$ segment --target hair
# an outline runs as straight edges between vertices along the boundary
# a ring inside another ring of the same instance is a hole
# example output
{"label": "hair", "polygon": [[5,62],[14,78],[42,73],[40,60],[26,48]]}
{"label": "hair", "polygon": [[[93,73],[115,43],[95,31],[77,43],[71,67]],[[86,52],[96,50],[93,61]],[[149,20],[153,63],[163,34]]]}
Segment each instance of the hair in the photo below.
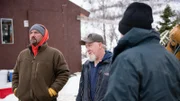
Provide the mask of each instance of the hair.
{"label": "hair", "polygon": [[102,47],[106,50],[107,49],[106,45],[102,44]]}

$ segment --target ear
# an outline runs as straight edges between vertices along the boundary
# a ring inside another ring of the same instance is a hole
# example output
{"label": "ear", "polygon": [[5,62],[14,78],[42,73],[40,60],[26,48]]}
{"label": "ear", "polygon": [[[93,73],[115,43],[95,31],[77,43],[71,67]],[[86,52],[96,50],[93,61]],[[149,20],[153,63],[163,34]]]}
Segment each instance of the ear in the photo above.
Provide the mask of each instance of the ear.
{"label": "ear", "polygon": [[99,47],[102,48],[103,48],[103,45],[100,41],[99,43]]}

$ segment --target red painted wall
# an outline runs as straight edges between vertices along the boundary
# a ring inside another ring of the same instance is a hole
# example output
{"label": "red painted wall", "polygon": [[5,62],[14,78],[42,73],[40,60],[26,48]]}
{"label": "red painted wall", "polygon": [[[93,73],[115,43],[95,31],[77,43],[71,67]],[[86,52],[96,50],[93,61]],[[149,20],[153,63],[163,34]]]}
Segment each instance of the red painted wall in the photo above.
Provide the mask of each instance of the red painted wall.
{"label": "red painted wall", "polygon": [[73,73],[81,70],[81,49],[79,44],[80,36],[80,21],[76,19],[77,15],[81,15],[79,14],[83,13],[86,15],[90,14],[89,13],[81,8],[72,3],[68,0],[12,0],[0,0],[0,18],[12,18],[13,20],[14,34],[14,44],[2,44],[1,41],[1,35],[0,38],[0,69],[11,69],[14,67],[16,59],[20,51],[24,49],[28,45],[29,41],[28,37],[29,28],[31,27],[24,27],[24,20],[28,20],[29,22],[29,26],[31,26],[36,23],[40,23],[46,26],[49,32],[50,36],[48,43],[51,46],[59,49],[64,55],[67,61],[70,68],[71,73]]}

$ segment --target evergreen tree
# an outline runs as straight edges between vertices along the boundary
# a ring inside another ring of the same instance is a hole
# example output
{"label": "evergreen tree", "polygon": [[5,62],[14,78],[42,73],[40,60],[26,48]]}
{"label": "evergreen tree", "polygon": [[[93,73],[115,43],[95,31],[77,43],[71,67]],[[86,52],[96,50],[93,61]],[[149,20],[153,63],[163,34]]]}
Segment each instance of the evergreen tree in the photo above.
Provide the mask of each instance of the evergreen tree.
{"label": "evergreen tree", "polygon": [[180,25],[180,11],[177,11],[176,13],[177,19],[176,17],[177,21],[177,25],[179,23]]}
{"label": "evergreen tree", "polygon": [[161,33],[165,31],[166,30],[171,30],[173,26],[175,26],[177,22],[176,20],[172,21],[172,18],[176,16],[175,14],[175,10],[174,12],[169,5],[167,5],[163,12],[163,14],[159,16],[164,20],[161,22],[159,22],[159,23],[161,27],[159,28],[158,29],[159,32]]}

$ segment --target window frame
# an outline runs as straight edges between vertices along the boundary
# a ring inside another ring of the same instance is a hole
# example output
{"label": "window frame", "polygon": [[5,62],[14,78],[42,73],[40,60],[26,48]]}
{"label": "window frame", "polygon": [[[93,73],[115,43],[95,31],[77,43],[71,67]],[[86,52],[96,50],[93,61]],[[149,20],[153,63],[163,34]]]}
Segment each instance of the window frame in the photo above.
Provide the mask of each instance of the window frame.
{"label": "window frame", "polygon": [[[14,32],[13,19],[11,18],[2,18],[0,19],[1,25],[1,44],[14,44]],[[4,20],[7,20],[11,22],[12,29],[11,27],[12,31],[11,29],[12,35],[11,37],[12,39],[11,38],[12,42],[7,43],[3,41],[3,37],[4,33],[3,35],[3,28],[2,30],[3,26],[2,27],[3,23]]]}

